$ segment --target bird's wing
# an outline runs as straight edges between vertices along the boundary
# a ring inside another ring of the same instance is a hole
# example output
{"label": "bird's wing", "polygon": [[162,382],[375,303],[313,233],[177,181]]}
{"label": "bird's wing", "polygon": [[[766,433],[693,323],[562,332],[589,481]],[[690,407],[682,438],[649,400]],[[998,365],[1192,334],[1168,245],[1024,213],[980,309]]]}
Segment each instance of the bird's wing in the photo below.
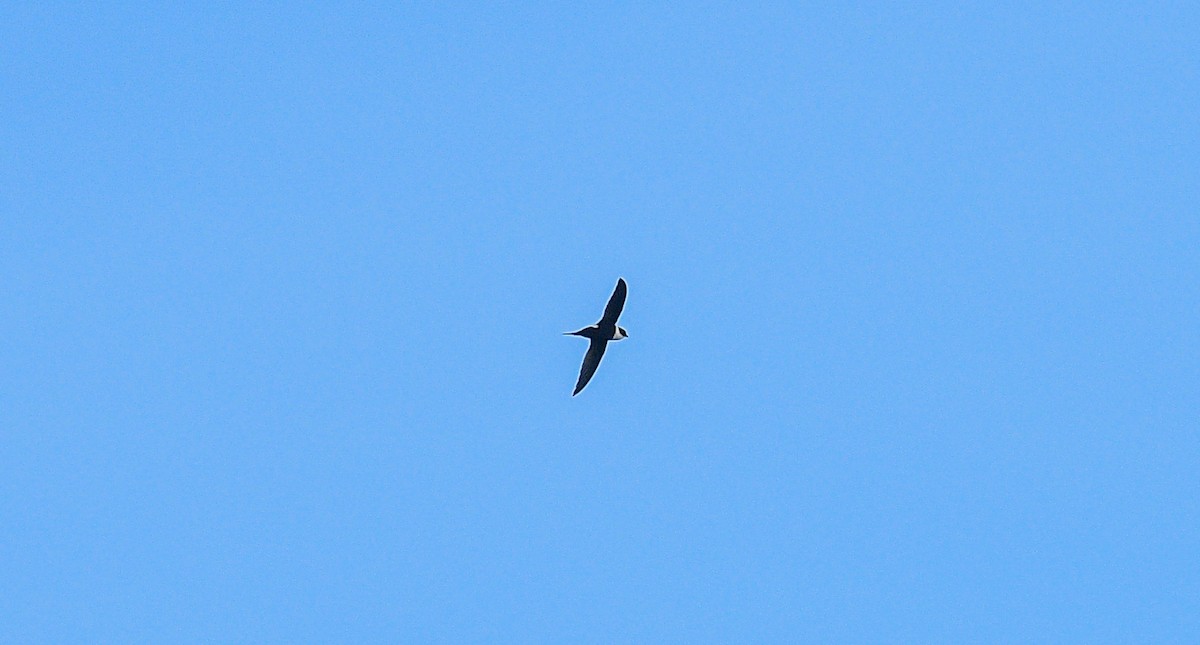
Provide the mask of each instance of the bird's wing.
{"label": "bird's wing", "polygon": [[607,323],[611,323],[615,324],[623,309],[625,303],[627,292],[627,286],[623,278],[619,278],[616,286],[607,304],[601,321]]}
{"label": "bird's wing", "polygon": [[578,394],[588,383],[596,371],[604,353],[607,345],[607,340],[592,339],[590,343],[588,350],[584,358],[579,377],[572,396]]}

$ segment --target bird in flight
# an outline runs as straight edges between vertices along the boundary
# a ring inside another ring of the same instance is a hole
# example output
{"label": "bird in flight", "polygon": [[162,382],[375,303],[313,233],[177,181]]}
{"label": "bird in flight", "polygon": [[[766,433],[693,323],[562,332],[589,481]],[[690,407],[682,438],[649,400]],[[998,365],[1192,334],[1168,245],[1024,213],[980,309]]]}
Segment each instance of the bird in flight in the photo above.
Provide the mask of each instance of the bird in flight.
{"label": "bird in flight", "polygon": [[588,383],[594,374],[603,356],[609,341],[621,340],[628,337],[626,330],[616,324],[624,306],[627,293],[627,285],[623,278],[619,278],[615,288],[607,304],[603,315],[599,322],[574,332],[565,332],[565,335],[581,336],[590,339],[590,344],[584,359],[576,386],[572,395],[578,394]]}

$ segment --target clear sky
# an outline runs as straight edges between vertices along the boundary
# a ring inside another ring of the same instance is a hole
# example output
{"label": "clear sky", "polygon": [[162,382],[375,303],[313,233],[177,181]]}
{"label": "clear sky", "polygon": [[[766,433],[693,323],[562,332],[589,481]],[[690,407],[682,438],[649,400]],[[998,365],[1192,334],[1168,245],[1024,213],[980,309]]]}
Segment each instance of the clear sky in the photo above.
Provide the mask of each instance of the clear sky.
{"label": "clear sky", "polygon": [[[823,643],[1198,643],[1200,629],[1200,10],[1183,3],[878,4],[826,9],[739,3],[535,5],[203,3],[9,3],[0,31],[0,642]],[[587,342],[560,334],[596,321],[618,276],[628,279],[627,340],[612,345],[588,389],[570,397]]]}

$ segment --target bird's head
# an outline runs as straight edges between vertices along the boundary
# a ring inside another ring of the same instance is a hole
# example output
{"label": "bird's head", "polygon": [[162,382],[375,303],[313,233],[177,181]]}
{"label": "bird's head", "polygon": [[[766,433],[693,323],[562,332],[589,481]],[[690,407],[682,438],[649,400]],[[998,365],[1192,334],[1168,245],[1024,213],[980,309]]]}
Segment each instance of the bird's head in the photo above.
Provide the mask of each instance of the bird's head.
{"label": "bird's head", "polygon": [[617,340],[623,339],[629,337],[629,335],[626,330],[622,327],[617,326],[617,330],[616,339]]}

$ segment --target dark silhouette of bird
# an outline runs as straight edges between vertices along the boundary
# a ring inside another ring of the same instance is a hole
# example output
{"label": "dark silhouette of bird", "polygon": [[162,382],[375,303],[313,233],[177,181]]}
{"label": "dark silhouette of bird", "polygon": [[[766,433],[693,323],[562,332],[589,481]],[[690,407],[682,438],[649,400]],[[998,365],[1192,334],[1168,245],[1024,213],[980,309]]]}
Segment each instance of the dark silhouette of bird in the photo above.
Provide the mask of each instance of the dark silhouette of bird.
{"label": "dark silhouette of bird", "polygon": [[628,338],[626,330],[616,324],[625,304],[627,292],[627,285],[623,278],[619,278],[615,288],[607,304],[602,317],[597,323],[574,332],[565,332],[565,335],[581,336],[590,339],[590,345],[584,358],[579,377],[572,396],[578,394],[588,383],[594,375],[605,352],[608,342]]}

